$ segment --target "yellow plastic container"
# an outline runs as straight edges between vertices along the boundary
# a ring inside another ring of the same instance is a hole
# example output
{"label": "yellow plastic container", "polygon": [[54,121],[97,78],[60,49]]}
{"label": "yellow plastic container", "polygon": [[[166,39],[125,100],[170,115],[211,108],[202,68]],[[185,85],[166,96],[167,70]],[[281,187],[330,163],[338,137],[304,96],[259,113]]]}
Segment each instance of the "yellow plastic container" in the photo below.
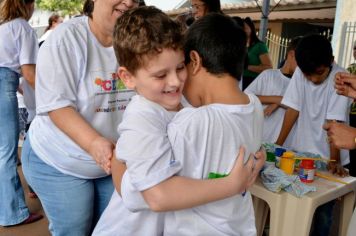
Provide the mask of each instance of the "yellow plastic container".
{"label": "yellow plastic container", "polygon": [[284,152],[280,160],[280,169],[284,171],[286,174],[291,175],[293,174],[294,170],[295,159],[294,158],[294,153],[289,151],[285,152]]}

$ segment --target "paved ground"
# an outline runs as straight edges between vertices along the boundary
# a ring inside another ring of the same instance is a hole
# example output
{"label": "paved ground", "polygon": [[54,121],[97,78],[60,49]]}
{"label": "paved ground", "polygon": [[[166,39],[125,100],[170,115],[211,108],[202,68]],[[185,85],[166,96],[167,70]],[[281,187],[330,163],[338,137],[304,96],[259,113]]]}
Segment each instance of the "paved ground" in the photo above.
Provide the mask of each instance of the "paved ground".
{"label": "paved ground", "polygon": [[[0,225],[0,236],[50,236],[50,234],[48,230],[48,221],[46,217],[44,217],[44,218],[36,222],[30,224],[18,226],[6,227],[1,227]],[[27,204],[31,212],[40,213],[44,215],[44,213],[41,205],[39,200],[38,199],[34,199],[28,198],[28,188],[27,184],[24,179],[22,173],[21,166],[19,166],[19,173],[24,187],[26,199]]]}

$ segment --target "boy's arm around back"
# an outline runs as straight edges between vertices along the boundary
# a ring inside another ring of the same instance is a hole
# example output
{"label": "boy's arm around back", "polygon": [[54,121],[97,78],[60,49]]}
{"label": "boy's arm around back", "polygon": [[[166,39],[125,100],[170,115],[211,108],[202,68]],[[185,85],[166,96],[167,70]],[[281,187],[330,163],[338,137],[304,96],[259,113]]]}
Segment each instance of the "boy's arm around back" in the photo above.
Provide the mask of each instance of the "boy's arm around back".
{"label": "boy's arm around back", "polygon": [[261,152],[257,153],[257,158],[251,157],[248,162],[244,165],[244,148],[240,148],[239,154],[234,166],[229,175],[224,178],[201,180],[188,178],[181,176],[174,176],[164,181],[157,185],[142,192],[145,200],[148,204],[151,210],[160,212],[161,211],[168,211],[185,209],[194,207],[211,202],[224,199],[243,192],[250,186],[252,185],[264,163],[265,159],[265,153]]}

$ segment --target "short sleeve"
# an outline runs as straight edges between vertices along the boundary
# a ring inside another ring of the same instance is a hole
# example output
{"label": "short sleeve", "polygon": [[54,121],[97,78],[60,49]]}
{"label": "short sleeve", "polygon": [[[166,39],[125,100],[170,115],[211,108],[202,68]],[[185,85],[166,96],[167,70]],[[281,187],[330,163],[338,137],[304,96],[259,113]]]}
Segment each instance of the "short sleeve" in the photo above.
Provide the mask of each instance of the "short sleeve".
{"label": "short sleeve", "polygon": [[[80,55],[77,54],[76,50],[70,46],[65,44],[47,43],[41,47],[36,68],[36,108],[37,114],[41,114],[64,107],[69,106],[76,108],[77,94],[77,86],[80,75],[79,72],[85,68],[79,68],[77,59]],[[83,54],[82,59],[83,61],[85,57]]]}
{"label": "short sleeve", "polygon": [[167,130],[167,124],[165,120],[160,118],[159,114],[152,114],[138,111],[125,113],[123,122],[119,126],[119,137],[116,148],[116,155],[119,160],[126,162],[128,172],[133,185],[139,191],[145,190],[169,178],[180,170],[181,166],[179,162],[175,161],[171,145],[168,139]]}
{"label": "short sleeve", "polygon": [[263,84],[265,77],[266,71],[264,71],[256,77],[253,81],[244,91],[246,93],[250,93],[254,94],[258,96],[259,95],[263,95],[262,90],[263,92]]}
{"label": "short sleeve", "polygon": [[258,49],[260,53],[260,55],[268,53],[268,49],[265,43],[261,42],[258,44],[259,49],[258,47]]}
{"label": "short sleeve", "polygon": [[21,25],[19,38],[17,42],[20,50],[19,51],[19,64],[21,65],[32,64],[36,64],[37,55],[38,51],[37,36],[34,30],[30,28],[25,28],[25,26]]}
{"label": "short sleeve", "polygon": [[282,104],[291,108],[295,110],[300,111],[301,110],[301,106],[300,101],[303,100],[299,98],[303,96],[303,91],[301,84],[301,80],[303,79],[303,75],[299,68],[297,68],[286,90],[282,100],[281,102]]}

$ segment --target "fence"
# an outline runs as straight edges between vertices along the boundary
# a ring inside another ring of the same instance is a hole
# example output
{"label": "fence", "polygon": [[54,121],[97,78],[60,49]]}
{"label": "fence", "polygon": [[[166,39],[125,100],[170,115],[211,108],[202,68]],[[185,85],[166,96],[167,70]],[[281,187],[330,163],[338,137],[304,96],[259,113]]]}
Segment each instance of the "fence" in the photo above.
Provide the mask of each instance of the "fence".
{"label": "fence", "polygon": [[267,34],[266,39],[266,43],[269,50],[269,54],[272,61],[273,67],[273,68],[277,68],[281,61],[285,59],[287,47],[291,39],[287,38],[283,38],[268,31]]}
{"label": "fence", "polygon": [[339,54],[337,62],[341,67],[347,68],[350,64],[355,62],[355,60],[353,56],[353,49],[354,43],[356,39],[356,22],[344,22],[342,28],[342,30],[340,38],[340,43]]}
{"label": "fence", "polygon": [[[285,59],[287,51],[287,47],[291,40],[291,38],[284,38],[280,36],[274,34],[269,31],[267,33],[266,40],[266,44],[269,50],[269,54],[272,61],[273,67],[274,68],[278,68],[278,65]],[[320,34],[328,38],[331,36],[331,32],[332,31],[329,30],[325,31],[320,33]]]}

